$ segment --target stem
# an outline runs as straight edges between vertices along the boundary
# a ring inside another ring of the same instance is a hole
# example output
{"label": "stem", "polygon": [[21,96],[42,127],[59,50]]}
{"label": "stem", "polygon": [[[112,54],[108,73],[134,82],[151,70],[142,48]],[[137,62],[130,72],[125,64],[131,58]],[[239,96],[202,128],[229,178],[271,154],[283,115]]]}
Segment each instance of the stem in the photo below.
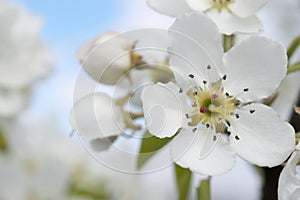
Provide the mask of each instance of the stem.
{"label": "stem", "polygon": [[235,42],[235,35],[225,35],[224,33],[223,38],[223,44],[224,52],[226,52],[232,48],[234,46]]}
{"label": "stem", "polygon": [[288,49],[287,54],[289,60],[294,53],[295,51],[299,46],[300,44],[300,35],[296,37],[292,42]]}
{"label": "stem", "polygon": [[287,73],[290,73],[295,72],[299,70],[300,70],[300,61],[296,63],[289,67],[288,68]]}
{"label": "stem", "polygon": [[178,200],[187,200],[189,195],[189,190],[191,183],[192,176],[192,172],[189,169],[183,168],[180,166],[176,164],[175,165],[175,171],[176,175],[177,187],[179,193],[179,197]]}
{"label": "stem", "polygon": [[198,192],[198,200],[210,200],[211,198],[210,185],[210,181],[211,177],[208,177],[208,179],[202,180],[199,187],[197,188]]}
{"label": "stem", "polygon": [[129,112],[131,118],[134,120],[138,118],[140,118],[144,117],[144,113],[137,113]]}
{"label": "stem", "polygon": [[4,135],[2,131],[1,130],[0,128],[0,151],[6,151],[8,149],[6,140]]}

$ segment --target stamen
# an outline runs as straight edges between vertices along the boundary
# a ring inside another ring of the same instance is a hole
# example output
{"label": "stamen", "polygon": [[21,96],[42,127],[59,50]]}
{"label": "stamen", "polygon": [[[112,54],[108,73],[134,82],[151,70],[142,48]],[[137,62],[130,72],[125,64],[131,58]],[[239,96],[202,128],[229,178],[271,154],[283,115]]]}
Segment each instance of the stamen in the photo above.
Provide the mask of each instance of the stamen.
{"label": "stamen", "polygon": [[189,77],[193,79],[195,76],[193,74],[189,74]]}
{"label": "stamen", "polygon": [[242,103],[240,101],[236,101],[234,104],[236,106],[238,106]]}
{"label": "stamen", "polygon": [[202,113],[206,113],[207,112],[207,108],[203,106],[200,107],[200,112]]}
{"label": "stamen", "polygon": [[186,113],[185,116],[188,120],[189,118],[189,114]]}
{"label": "stamen", "polygon": [[249,111],[251,112],[250,113],[252,114],[256,111],[254,109]]}
{"label": "stamen", "polygon": [[194,91],[193,94],[193,96],[197,96],[198,92],[196,91]]}
{"label": "stamen", "polygon": [[240,118],[239,114],[235,114],[235,116],[238,120]]}
{"label": "stamen", "polygon": [[179,90],[179,93],[182,93],[183,91],[183,89],[181,87]]}
{"label": "stamen", "polygon": [[228,92],[226,92],[225,95],[227,97],[229,97],[230,96]]}
{"label": "stamen", "polygon": [[225,75],[221,78],[224,80],[228,79],[227,78],[227,75]]}
{"label": "stamen", "polygon": [[195,102],[193,102],[192,105],[192,107],[197,107],[197,103]]}
{"label": "stamen", "polygon": [[210,64],[209,66],[208,64],[207,69],[210,70],[211,68]]}
{"label": "stamen", "polygon": [[207,129],[208,127],[209,129],[210,125],[208,123],[205,125]]}
{"label": "stamen", "polygon": [[223,122],[223,118],[221,117],[219,117],[218,120],[218,122]]}
{"label": "stamen", "polygon": [[249,90],[249,88],[244,88],[243,90],[244,92],[248,92]]}
{"label": "stamen", "polygon": [[197,128],[193,128],[192,131],[192,132],[196,132],[197,130]]}
{"label": "stamen", "polygon": [[231,125],[229,121],[227,120],[226,119],[226,123],[228,127],[231,127]]}
{"label": "stamen", "polygon": [[218,94],[213,94],[212,93],[211,98],[214,99],[218,98]]}
{"label": "stamen", "polygon": [[203,80],[203,84],[207,84],[207,81]]}
{"label": "stamen", "polygon": [[237,134],[235,137],[236,140],[240,140],[239,136]]}

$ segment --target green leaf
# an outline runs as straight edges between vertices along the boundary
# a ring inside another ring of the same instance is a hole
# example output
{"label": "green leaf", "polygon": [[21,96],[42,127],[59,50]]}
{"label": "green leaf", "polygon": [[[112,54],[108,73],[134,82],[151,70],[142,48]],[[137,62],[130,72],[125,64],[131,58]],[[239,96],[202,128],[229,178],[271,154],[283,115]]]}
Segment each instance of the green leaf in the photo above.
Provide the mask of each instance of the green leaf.
{"label": "green leaf", "polygon": [[152,135],[147,131],[146,131],[143,138],[139,153],[138,161],[137,166],[139,169],[154,155],[162,148],[171,141],[173,137],[169,138],[158,138]]}
{"label": "green leaf", "polygon": [[177,188],[179,192],[179,200],[187,200],[188,198],[189,191],[189,187],[191,182],[191,177],[192,173],[189,169],[180,167],[180,166],[175,164],[176,177],[177,183]]}
{"label": "green leaf", "polygon": [[197,189],[198,196],[198,200],[209,200],[211,199],[210,192],[210,178],[204,180],[202,180],[199,187]]}

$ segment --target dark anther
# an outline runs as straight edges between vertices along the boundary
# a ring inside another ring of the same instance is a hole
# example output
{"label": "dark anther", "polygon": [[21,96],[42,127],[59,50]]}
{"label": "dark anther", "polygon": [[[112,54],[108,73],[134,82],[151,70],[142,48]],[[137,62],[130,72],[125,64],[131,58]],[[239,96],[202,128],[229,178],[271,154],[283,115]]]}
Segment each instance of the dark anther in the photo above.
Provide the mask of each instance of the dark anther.
{"label": "dark anther", "polygon": [[193,102],[192,105],[192,107],[197,107],[197,103],[195,102]]}
{"label": "dark anther", "polygon": [[208,70],[212,68],[211,67],[209,64],[207,67]]}
{"label": "dark anther", "polygon": [[245,92],[249,91],[249,88],[246,88],[242,90]]}
{"label": "dark anther", "polygon": [[187,115],[186,113],[185,116],[188,120],[189,116],[188,113]]}
{"label": "dark anther", "polygon": [[227,76],[228,75],[225,75],[221,78],[224,80],[226,80]]}
{"label": "dark anther", "polygon": [[256,110],[250,110],[250,112],[252,115],[255,111]]}
{"label": "dark anther", "polygon": [[238,120],[239,116],[240,118],[239,114],[235,114],[235,116]]}
{"label": "dark anther", "polygon": [[197,96],[198,92],[196,90],[194,93],[193,91],[193,96]]}
{"label": "dark anther", "polygon": [[236,135],[235,138],[236,140],[240,140],[239,136]]}
{"label": "dark anther", "polygon": [[207,122],[206,127],[207,128],[211,127],[210,126]]}
{"label": "dark anther", "polygon": [[217,140],[217,136],[215,134],[213,137],[213,141],[216,141]]}
{"label": "dark anther", "polygon": [[195,132],[197,131],[197,128],[193,128],[192,131]]}
{"label": "dark anther", "polygon": [[194,75],[193,74],[189,74],[190,79],[191,78],[194,78]]}
{"label": "dark anther", "polygon": [[229,93],[226,92],[225,94],[228,98],[229,97]]}
{"label": "dark anther", "polygon": [[236,101],[234,104],[236,106],[238,106],[242,103],[240,101]]}
{"label": "dark anther", "polygon": [[204,80],[203,83],[206,84],[207,84],[207,81]]}
{"label": "dark anther", "polygon": [[182,93],[183,91],[183,89],[181,87],[179,90],[179,93]]}
{"label": "dark anther", "polygon": [[231,126],[230,122],[226,120],[226,122],[229,128]]}

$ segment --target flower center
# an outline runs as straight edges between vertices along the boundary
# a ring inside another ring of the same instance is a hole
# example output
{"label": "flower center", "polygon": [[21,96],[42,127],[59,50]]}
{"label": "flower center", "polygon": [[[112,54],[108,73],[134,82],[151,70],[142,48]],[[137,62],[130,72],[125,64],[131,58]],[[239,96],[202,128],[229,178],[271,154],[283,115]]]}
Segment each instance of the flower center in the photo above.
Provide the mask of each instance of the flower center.
{"label": "flower center", "polygon": [[212,8],[216,9],[220,12],[224,9],[225,9],[230,12],[231,12],[228,6],[236,1],[234,0],[211,0]]}
{"label": "flower center", "polygon": [[193,89],[192,94],[193,95],[189,95],[191,99],[192,103],[193,111],[189,117],[191,118],[190,126],[195,126],[199,124],[202,124],[208,127],[212,126],[220,131],[224,132],[224,128],[227,122],[226,119],[228,116],[232,114],[238,105],[238,101],[225,93],[224,92],[222,86],[218,83],[213,83],[211,87],[204,85],[206,87],[202,88]]}
{"label": "flower center", "polygon": [[[227,128],[231,125],[228,121],[229,116],[233,115],[237,118],[241,117],[237,114],[237,109],[242,103],[236,98],[238,95],[234,97],[224,90],[223,85],[223,81],[226,81],[227,77],[226,74],[216,82],[211,82],[206,80],[202,80],[203,84],[200,85],[192,79],[200,80],[193,74],[188,74],[189,78],[193,80],[187,83],[187,89],[180,88],[179,93],[183,93],[184,90],[187,96],[188,96],[191,103],[192,111],[185,114],[186,118],[189,120],[188,125],[194,127],[193,131],[196,131],[198,129],[199,125],[203,125],[207,128],[211,128],[215,130],[215,132],[222,133],[227,133]],[[213,68],[209,65],[207,66],[208,74],[208,78],[210,81],[210,70]],[[249,88],[244,88],[241,94],[249,91]],[[250,110],[251,115],[255,110]]]}

